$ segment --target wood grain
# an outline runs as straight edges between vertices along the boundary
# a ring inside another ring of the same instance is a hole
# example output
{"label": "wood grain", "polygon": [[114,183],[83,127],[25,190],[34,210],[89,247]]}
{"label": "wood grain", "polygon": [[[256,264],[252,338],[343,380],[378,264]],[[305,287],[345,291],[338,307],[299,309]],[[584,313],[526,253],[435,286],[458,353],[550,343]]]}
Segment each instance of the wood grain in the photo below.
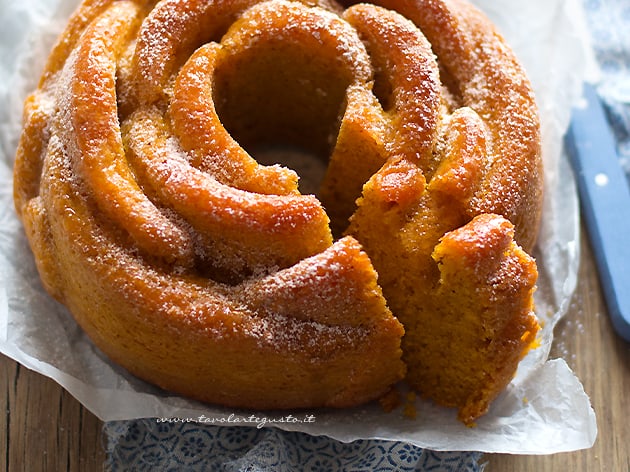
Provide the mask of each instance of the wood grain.
{"label": "wood grain", "polygon": [[[556,327],[556,342],[552,351],[552,357],[564,357],[581,380],[590,397],[598,418],[599,435],[593,449],[545,456],[485,455],[486,472],[616,471],[630,472],[630,346],[614,334],[603,301],[595,267],[587,238],[582,236],[582,260],[579,272],[578,287],[566,318]],[[0,471],[102,471],[105,457],[101,422],[54,382],[21,366],[4,356],[0,356],[0,391],[4,392],[5,415],[0,415],[0,444],[5,453],[0,464]]]}
{"label": "wood grain", "polygon": [[53,381],[26,368],[4,356],[0,356],[0,391],[4,392],[4,402],[6,415],[0,415],[0,445],[4,450],[0,470],[13,471],[95,471],[102,470],[105,459],[102,434],[102,423],[69,394]]}

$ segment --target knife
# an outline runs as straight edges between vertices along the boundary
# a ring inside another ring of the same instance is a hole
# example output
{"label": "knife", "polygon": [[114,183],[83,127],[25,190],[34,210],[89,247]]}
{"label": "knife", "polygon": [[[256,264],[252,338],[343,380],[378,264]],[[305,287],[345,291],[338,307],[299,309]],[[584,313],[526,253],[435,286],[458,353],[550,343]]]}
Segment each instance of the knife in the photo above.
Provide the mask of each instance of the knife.
{"label": "knife", "polygon": [[567,148],[576,175],[583,215],[592,245],[604,296],[615,331],[625,340],[630,341],[630,190],[628,180],[621,166],[613,135],[600,99],[594,87],[586,83],[584,90],[585,107],[576,107],[573,111],[570,125],[566,138]]}

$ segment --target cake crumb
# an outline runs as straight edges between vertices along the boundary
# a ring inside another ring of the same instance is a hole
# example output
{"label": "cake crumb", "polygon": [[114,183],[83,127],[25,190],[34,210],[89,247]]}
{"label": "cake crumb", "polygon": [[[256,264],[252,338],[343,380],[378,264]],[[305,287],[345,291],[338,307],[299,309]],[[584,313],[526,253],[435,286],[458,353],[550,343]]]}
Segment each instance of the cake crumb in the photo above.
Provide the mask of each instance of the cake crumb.
{"label": "cake crumb", "polygon": [[394,387],[382,396],[378,400],[384,412],[389,413],[396,409],[401,405],[401,401],[399,393]]}
{"label": "cake crumb", "polygon": [[406,394],[405,403],[403,411],[403,415],[407,418],[415,420],[417,416],[417,411],[415,402],[416,400],[416,392],[411,391]]}

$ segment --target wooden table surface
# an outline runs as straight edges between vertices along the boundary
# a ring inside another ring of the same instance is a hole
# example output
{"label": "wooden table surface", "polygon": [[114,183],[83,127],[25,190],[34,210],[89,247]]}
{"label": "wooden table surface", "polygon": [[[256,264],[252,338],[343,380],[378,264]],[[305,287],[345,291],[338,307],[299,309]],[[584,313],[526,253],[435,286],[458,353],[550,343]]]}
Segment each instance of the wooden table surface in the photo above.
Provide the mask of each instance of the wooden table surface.
{"label": "wooden table surface", "polygon": [[[594,447],[588,450],[545,456],[485,455],[482,462],[487,462],[486,472],[535,471],[590,471],[630,472],[630,345],[614,335],[608,318],[588,240],[583,231],[582,242],[582,257],[577,289],[568,314],[556,328],[556,343],[552,351],[552,357],[564,357],[581,380],[596,411],[599,433]],[[4,447],[5,457],[0,463],[0,470],[19,471],[91,471],[102,470],[105,458],[101,422],[54,382],[21,366],[0,354],[0,391],[4,392],[6,415],[0,415],[0,445]]]}

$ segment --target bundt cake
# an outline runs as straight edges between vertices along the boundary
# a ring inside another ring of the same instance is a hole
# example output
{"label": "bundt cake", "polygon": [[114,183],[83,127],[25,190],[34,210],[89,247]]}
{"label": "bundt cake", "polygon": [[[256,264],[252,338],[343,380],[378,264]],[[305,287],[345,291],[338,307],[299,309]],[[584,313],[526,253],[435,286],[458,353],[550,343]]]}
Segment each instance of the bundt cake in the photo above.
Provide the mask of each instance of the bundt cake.
{"label": "bundt cake", "polygon": [[[205,402],[253,409],[355,406],[379,398],[403,379],[420,395],[457,410],[462,422],[472,425],[509,382],[540,329],[532,308],[537,275],[535,262],[527,253],[535,243],[541,211],[542,173],[538,116],[531,85],[511,50],[486,17],[463,0],[380,0],[368,5],[324,0],[84,0],[53,49],[37,89],[26,101],[24,125],[14,169],[14,199],[46,290],[68,308],[80,326],[106,355],[137,376],[160,387]],[[255,157],[271,149],[298,149],[327,166],[317,196],[300,194],[296,172],[278,163],[261,164]]]}

